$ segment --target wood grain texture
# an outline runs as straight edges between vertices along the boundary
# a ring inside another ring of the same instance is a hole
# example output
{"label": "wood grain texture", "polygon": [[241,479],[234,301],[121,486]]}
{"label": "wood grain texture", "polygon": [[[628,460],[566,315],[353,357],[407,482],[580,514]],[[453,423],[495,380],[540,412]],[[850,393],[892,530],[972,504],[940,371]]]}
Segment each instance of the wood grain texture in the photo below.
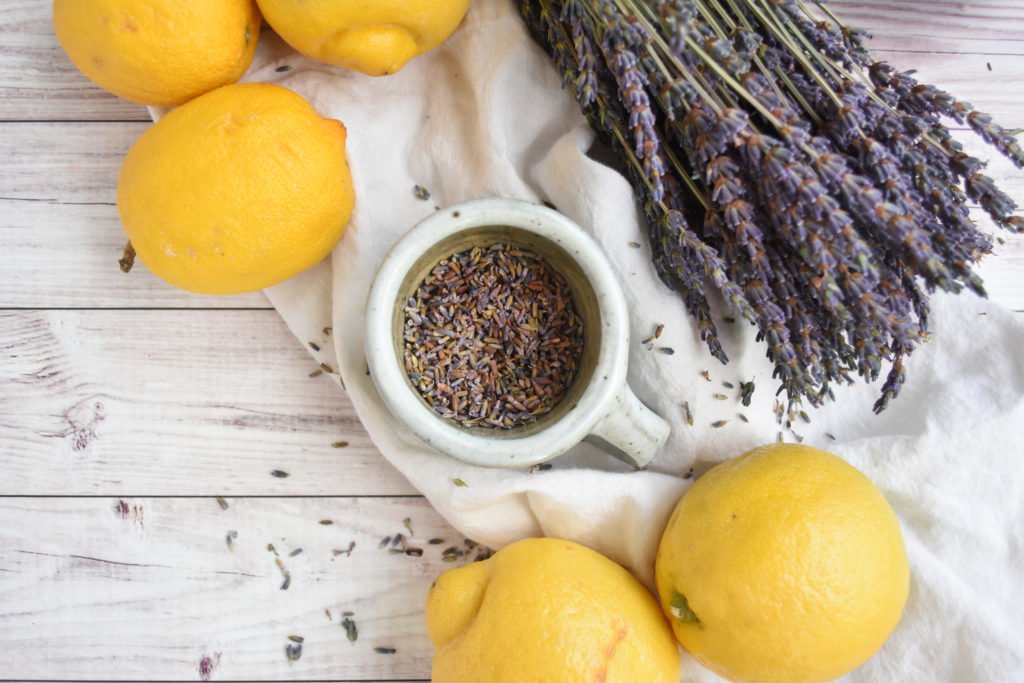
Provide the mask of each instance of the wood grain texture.
{"label": "wood grain texture", "polygon": [[122,120],[149,121],[149,115],[145,108],[118,98],[98,88],[76,69],[61,48],[52,28],[52,2],[45,0],[4,0],[0,5],[0,121],[43,120]]}
{"label": "wood grain texture", "polygon": [[[425,635],[422,606],[431,582],[444,570],[474,560],[481,551],[476,548],[452,563],[440,559],[446,547],[466,548],[463,537],[445,524],[424,499],[226,499],[227,511],[210,498],[158,499],[132,498],[54,499],[0,499],[0,678],[25,680],[35,678],[200,680],[200,660],[211,657],[213,680],[426,680],[429,676],[432,649]],[[408,517],[415,533],[408,542],[424,551],[422,557],[393,554],[378,547],[383,537],[408,532],[402,521]],[[304,637],[302,657],[289,663],[285,654],[289,634]],[[343,611],[353,611],[359,638],[350,643],[341,624]],[[267,544],[273,544],[291,578],[288,590],[280,590],[284,579]],[[374,653],[374,647],[395,647],[394,655]],[[334,549],[345,550],[355,541],[351,555],[335,555]],[[229,531],[237,532],[230,549],[225,539]],[[445,538],[445,544],[428,545],[430,538]]]}
{"label": "wood grain texture", "polygon": [[182,292],[148,273],[140,261],[128,276],[117,267],[126,241],[115,206],[117,178],[124,155],[150,123],[100,123],[0,123],[0,217],[0,241],[5,247],[4,267],[0,269],[0,307],[63,307],[266,308],[270,306],[261,292],[232,296],[204,296]]}
{"label": "wood grain texture", "polygon": [[[293,337],[275,311],[36,311],[0,312],[0,456],[0,494],[179,495],[272,494],[311,495],[391,495],[415,492],[373,447],[344,392],[326,375],[310,378],[318,363]],[[275,468],[289,473],[287,479],[270,476]],[[326,347],[328,338],[314,340]]]}

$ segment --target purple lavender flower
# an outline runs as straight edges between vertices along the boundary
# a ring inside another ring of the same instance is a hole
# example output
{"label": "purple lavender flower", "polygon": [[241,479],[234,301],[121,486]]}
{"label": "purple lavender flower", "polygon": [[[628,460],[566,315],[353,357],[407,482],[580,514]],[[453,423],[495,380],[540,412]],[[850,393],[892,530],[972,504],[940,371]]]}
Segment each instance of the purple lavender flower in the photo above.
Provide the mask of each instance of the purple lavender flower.
{"label": "purple lavender flower", "polygon": [[965,102],[871,57],[863,43],[864,33],[843,26],[825,5],[792,0],[713,2],[703,0],[519,0],[532,34],[544,45],[593,126],[619,155],[647,218],[655,268],[666,285],[678,291],[713,356],[726,361],[708,300],[712,289],[756,327],[781,386],[791,401],[805,399],[816,405],[832,395],[832,386],[860,376],[873,381],[890,365],[876,410],[883,410],[904,384],[907,359],[926,335],[931,289],[985,291],[972,267],[992,246],[970,219],[968,200],[980,204],[1000,225],[1013,231],[1024,228],[1013,201],[983,173],[984,163],[966,154],[943,121],[961,122],[1022,168],[1024,153],[1014,135]]}

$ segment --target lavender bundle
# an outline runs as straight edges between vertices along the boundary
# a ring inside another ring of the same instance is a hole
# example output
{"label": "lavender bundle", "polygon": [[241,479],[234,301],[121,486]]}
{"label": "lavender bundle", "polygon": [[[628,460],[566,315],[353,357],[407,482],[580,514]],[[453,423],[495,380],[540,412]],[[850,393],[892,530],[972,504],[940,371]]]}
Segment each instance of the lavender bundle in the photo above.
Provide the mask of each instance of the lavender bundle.
{"label": "lavender bundle", "polygon": [[891,367],[874,410],[881,412],[904,384],[904,359],[926,337],[930,292],[969,289],[984,296],[983,284],[971,267],[992,248],[990,240],[969,218],[968,201],[978,203],[999,226],[1016,232],[1024,228],[1013,201],[981,172],[985,164],[966,154],[942,121],[963,123],[1022,168],[1024,153],[1013,135],[964,102],[870,57],[860,33],[846,27],[818,0],[519,0],[522,12],[535,37],[548,51],[593,127],[618,151],[647,217],[655,267],[662,281],[679,292],[711,354],[726,363],[706,290],[712,284],[732,308],[755,325],[790,403],[805,399],[815,406],[832,395],[831,384],[877,380],[885,360]]}

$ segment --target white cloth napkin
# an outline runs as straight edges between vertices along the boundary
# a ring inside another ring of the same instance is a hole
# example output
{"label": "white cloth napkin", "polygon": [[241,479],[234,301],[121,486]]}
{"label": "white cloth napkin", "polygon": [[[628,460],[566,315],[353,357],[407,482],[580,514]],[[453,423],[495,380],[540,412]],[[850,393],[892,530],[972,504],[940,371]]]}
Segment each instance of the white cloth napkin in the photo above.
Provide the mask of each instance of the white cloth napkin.
{"label": "white cloth napkin", "polygon": [[[623,564],[653,586],[653,560],[663,523],[690,481],[715,463],[776,439],[775,386],[763,350],[746,324],[723,324],[723,342],[732,361],[725,367],[708,356],[679,298],[657,280],[629,184],[619,173],[587,156],[594,138],[546,56],[531,40],[511,0],[477,0],[460,30],[440,48],[411,62],[397,75],[375,79],[308,61],[267,32],[246,80],[278,82],[304,95],[321,114],[342,120],[349,130],[348,153],[358,200],[345,236],[326,262],[266,292],[300,342],[323,341],[323,327],[333,327],[333,341],[317,357],[339,370],[360,418],[379,449],[460,532],[496,548],[526,536],[550,535],[581,541]],[[671,439],[647,472],[635,472],[591,446],[580,446],[554,462],[550,472],[500,471],[467,466],[435,452],[392,419],[368,375],[363,346],[363,306],[376,266],[398,236],[437,208],[489,195],[550,202],[594,236],[619,270],[630,304],[633,338],[628,381],[640,399],[672,423]],[[880,417],[870,411],[880,385],[838,390],[838,401],[792,424],[805,442],[837,453],[867,474],[884,492],[900,518],[912,569],[911,596],[901,623],[880,654],[847,678],[852,681],[1011,681],[1024,677],[1024,438],[1024,326],[1007,311],[969,295],[934,297],[934,338],[909,359],[909,380],[901,397]],[[661,322],[666,326],[656,346],[672,346],[675,355],[649,351],[639,343]],[[686,657],[683,681],[720,680]],[[751,406],[742,407],[736,397],[741,380],[757,383]],[[688,401],[695,424],[686,425],[680,404]],[[414,184],[430,190],[428,201],[414,196]]]}

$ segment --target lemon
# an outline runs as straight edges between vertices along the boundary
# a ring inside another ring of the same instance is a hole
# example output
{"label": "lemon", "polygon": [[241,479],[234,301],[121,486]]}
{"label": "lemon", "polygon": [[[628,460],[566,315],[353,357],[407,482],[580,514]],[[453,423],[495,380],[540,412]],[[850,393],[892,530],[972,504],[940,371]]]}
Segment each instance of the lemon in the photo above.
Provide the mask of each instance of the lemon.
{"label": "lemon", "polygon": [[805,446],[783,444],[760,447],[712,469],[694,483],[675,508],[660,543],[656,563],[656,581],[663,609],[669,616],[679,642],[705,666],[733,681],[793,683],[831,680],[859,666],[880,648],[899,621],[909,591],[909,569],[898,521],[882,494],[864,475],[833,454]]}
{"label": "lemon", "polygon": [[138,256],[154,274],[181,288],[200,293],[230,294],[264,288],[282,281],[322,260],[341,236],[353,210],[353,189],[345,154],[346,130],[340,121],[320,117],[304,99],[286,88],[268,84],[238,84],[221,87],[173,110],[143,134],[125,157],[118,181],[117,202],[122,224]]}
{"label": "lemon", "polygon": [[472,0],[375,0],[371,2],[339,2],[335,0],[259,0],[259,6],[270,26],[296,50],[315,60],[377,76],[395,73],[409,60],[438,46],[454,31],[468,10]]}
{"label": "lemon", "polygon": [[254,0],[53,0],[54,28],[59,41],[75,66],[100,87],[116,95],[141,104],[168,106],[178,105],[217,87],[237,81],[250,65],[259,35],[261,19]]}
{"label": "lemon", "polygon": [[487,560],[444,572],[430,589],[426,605],[427,634],[435,647],[432,677],[433,683],[678,683],[680,662],[678,647],[666,621],[649,591],[622,567],[585,546],[559,539],[528,539],[507,546]]}

